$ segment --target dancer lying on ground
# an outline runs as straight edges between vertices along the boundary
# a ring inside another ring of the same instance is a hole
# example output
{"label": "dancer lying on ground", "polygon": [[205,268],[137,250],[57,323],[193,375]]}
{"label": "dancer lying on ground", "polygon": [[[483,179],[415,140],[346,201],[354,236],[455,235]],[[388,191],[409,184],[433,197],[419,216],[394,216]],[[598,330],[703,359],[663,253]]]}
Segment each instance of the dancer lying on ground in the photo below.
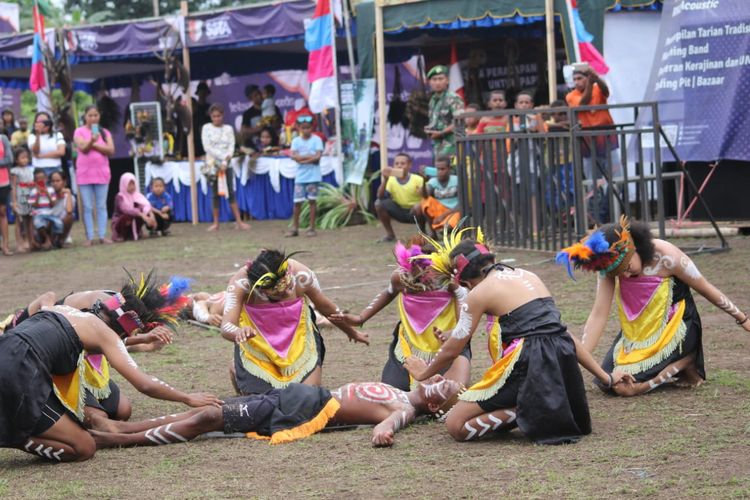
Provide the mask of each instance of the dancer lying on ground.
{"label": "dancer lying on ground", "polygon": [[[221,329],[223,338],[235,343],[234,362],[230,371],[231,380],[237,392],[244,395],[265,392],[273,388],[282,388],[291,383],[300,382],[312,385],[320,385],[325,348],[309,303],[311,301],[322,315],[329,316],[341,310],[322,293],[315,273],[306,266],[277,250],[262,250],[254,261],[250,261],[231,278],[225,295],[225,308]],[[345,324],[338,324],[339,328],[353,341],[369,344],[369,336]]]}
{"label": "dancer lying on ground", "polygon": [[282,389],[274,389],[265,393],[228,399],[221,407],[207,407],[139,422],[107,422],[99,429],[92,431],[98,448],[125,446],[173,444],[188,441],[206,432],[223,431],[227,434],[241,432],[254,439],[270,439],[271,445],[288,442],[314,434],[327,425],[374,425],[371,441],[374,446],[393,446],[395,433],[412,423],[421,414],[442,414],[452,406],[463,387],[457,382],[436,376],[425,383],[417,384],[411,392],[405,392],[383,383],[350,383],[330,392],[322,387],[291,383]]}
{"label": "dancer lying on ground", "polygon": [[123,293],[110,298],[95,312],[83,312],[65,305],[53,306],[32,316],[14,329],[12,333],[0,336],[0,447],[16,448],[55,461],[81,461],[91,458],[96,450],[93,438],[80,426],[84,416],[83,367],[83,352],[105,355],[111,366],[141,392],[154,398],[180,402],[196,407],[223,404],[215,396],[203,393],[186,394],[142,372],[128,353],[120,338],[134,334],[152,322],[166,322],[173,318],[168,299],[150,282],[146,281],[137,286],[126,287]]}
{"label": "dancer lying on ground", "polygon": [[[379,293],[359,315],[339,313],[330,316],[334,324],[344,321],[353,326],[361,326],[398,297],[399,320],[393,332],[393,339],[389,347],[388,359],[383,369],[381,381],[403,390],[408,390],[415,382],[403,366],[404,360],[413,355],[430,362],[434,358],[441,346],[441,342],[433,333],[433,328],[447,331],[455,328],[460,303],[466,294],[467,290],[444,279],[440,273],[431,267],[429,258],[413,259],[416,255],[431,253],[435,248],[420,236],[413,237],[408,248],[397,242],[394,252],[398,266],[392,274],[387,288]],[[471,346],[467,344],[465,348],[444,373],[445,377],[465,385],[469,383],[470,375]]]}
{"label": "dancer lying on ground", "polygon": [[602,363],[604,370],[616,369],[633,375],[635,383],[618,385],[612,389],[619,395],[630,396],[644,394],[666,383],[678,382],[683,385],[698,386],[706,379],[703,360],[701,320],[691,293],[691,288],[734,318],[737,324],[750,332],[750,319],[719,290],[705,279],[690,258],[674,245],[661,239],[654,239],[646,222],[630,221],[623,217],[618,223],[606,225],[576,245],[562,250],[558,255],[558,262],[566,264],[572,277],[572,266],[600,273],[594,305],[584,328],[582,343],[588,351],[593,351],[601,337],[610,313],[613,297],[616,298],[621,330]]}
{"label": "dancer lying on ground", "polygon": [[[110,370],[106,357],[100,354],[84,354],[82,384],[85,390],[84,424],[88,429],[95,419],[104,419],[127,420],[131,415],[132,407],[128,398],[122,394],[119,387],[110,377]],[[108,290],[96,290],[68,294],[63,299],[57,300],[55,292],[47,292],[36,299],[26,308],[19,311],[14,318],[13,325],[17,326],[34,314],[46,307],[57,305],[66,305],[82,311],[94,312],[119,292]],[[172,343],[173,331],[161,324],[156,325],[147,325],[147,332],[125,338],[123,342],[129,352],[144,352],[158,350],[164,345]],[[182,278],[174,277],[169,284],[159,286],[160,290],[172,290],[172,297],[178,297],[190,284]],[[131,276],[129,281],[121,291],[121,295],[126,288],[136,285]],[[13,332],[11,327],[8,332]]]}
{"label": "dancer lying on ground", "polygon": [[201,323],[211,326],[220,327],[222,322],[222,317],[225,305],[225,291],[212,294],[205,292],[197,292],[188,296],[190,301],[186,310],[188,316]]}
{"label": "dancer lying on ground", "polygon": [[417,357],[409,357],[404,364],[415,379],[425,380],[450,364],[462,351],[473,335],[483,314],[491,314],[499,319],[503,344],[502,355],[485,374],[483,378],[465,392],[447,417],[448,432],[457,440],[473,440],[493,431],[509,429],[517,425],[526,436],[540,444],[556,444],[576,441],[592,431],[584,385],[578,362],[608,386],[613,386],[623,378],[622,373],[609,374],[603,371],[589,354],[568,331],[544,283],[533,273],[495,263],[495,256],[483,245],[480,230],[477,241],[459,240],[463,230],[453,235],[433,256],[434,265],[454,268],[457,281],[471,290],[461,310],[457,326],[451,333],[436,332],[448,339],[429,367]]}

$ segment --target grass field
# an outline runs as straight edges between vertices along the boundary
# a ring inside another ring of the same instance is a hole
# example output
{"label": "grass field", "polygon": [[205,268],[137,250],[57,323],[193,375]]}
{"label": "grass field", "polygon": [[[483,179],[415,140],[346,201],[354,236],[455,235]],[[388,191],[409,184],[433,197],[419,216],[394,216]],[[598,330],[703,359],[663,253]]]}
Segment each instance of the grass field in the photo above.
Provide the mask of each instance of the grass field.
{"label": "grass field", "polygon": [[[101,451],[90,462],[52,465],[16,450],[0,450],[0,497],[19,498],[184,498],[229,497],[271,498],[324,497],[372,498],[387,497],[578,497],[750,497],[750,336],[702,298],[696,299],[703,318],[707,383],[697,389],[666,388],[635,399],[612,398],[600,393],[585,374],[594,430],[578,444],[554,447],[534,446],[517,432],[471,444],[453,442],[439,422],[420,423],[398,434],[393,449],[372,449],[368,429],[320,434],[299,442],[277,447],[244,439],[215,439],[170,446]],[[393,267],[392,247],[376,243],[380,228],[360,226],[333,232],[320,232],[318,238],[283,239],[283,221],[255,222],[250,233],[235,232],[225,225],[218,234],[205,233],[206,226],[176,225],[172,236],[138,242],[0,258],[0,313],[6,314],[50,289],[62,296],[71,291],[120,287],[123,267],[136,272],[156,266],[162,275],[177,273],[194,278],[196,290],[220,291],[232,273],[262,247],[285,247],[288,251],[309,250],[298,258],[317,271],[323,290],[342,307],[358,311],[384,286]],[[223,397],[231,394],[227,371],[233,346],[213,332],[184,326],[174,344],[156,353],[134,355],[142,369],[184,390],[209,390]],[[327,349],[323,385],[334,387],[353,381],[378,380],[397,315],[393,305],[365,325],[373,340],[369,347],[349,342],[339,330],[323,329]],[[580,274],[576,283],[550,261],[550,253],[503,251],[502,256],[539,274],[551,290],[572,332],[579,335],[594,298],[594,277]],[[731,252],[693,258],[701,271],[744,310],[750,311],[747,278],[750,274],[750,238],[734,238]],[[133,402],[135,420],[183,410],[181,405],[146,398],[123,381],[122,390]],[[484,335],[474,337],[473,379],[479,378],[489,362]],[[600,359],[616,332],[612,319],[596,355]],[[395,228],[405,237],[406,225]],[[694,246],[693,240],[676,243]],[[82,233],[73,234],[80,243]]]}

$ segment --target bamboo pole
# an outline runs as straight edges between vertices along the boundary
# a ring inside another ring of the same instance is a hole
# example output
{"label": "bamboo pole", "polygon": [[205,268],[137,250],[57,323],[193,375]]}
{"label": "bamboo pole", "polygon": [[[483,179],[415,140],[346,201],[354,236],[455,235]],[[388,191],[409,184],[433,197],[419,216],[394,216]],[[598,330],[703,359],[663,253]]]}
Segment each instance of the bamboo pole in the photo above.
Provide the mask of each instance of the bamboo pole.
{"label": "bamboo pole", "polygon": [[[188,157],[190,176],[192,224],[197,225],[199,221],[198,210],[198,196],[195,169],[195,155],[194,134],[196,133],[191,124],[191,128],[187,138]],[[180,28],[180,33],[182,45],[182,54],[183,64],[190,75],[190,56],[186,38],[184,36],[184,24],[188,15],[188,4],[186,0],[180,1],[180,7],[183,25]],[[188,89],[188,94],[186,97],[186,105],[189,111],[191,118],[193,113],[192,100]]]}
{"label": "bamboo pole", "polygon": [[354,55],[354,51],[350,25],[349,4],[348,0],[342,0],[342,14],[346,37],[348,60],[349,58],[350,76],[352,80],[356,84],[357,78]]}
{"label": "bamboo pole", "polygon": [[548,66],[548,78],[549,100],[550,103],[557,100],[557,84],[556,61],[555,35],[554,22],[554,0],[545,0],[546,35],[547,58]]}
{"label": "bamboo pole", "polygon": [[335,99],[336,105],[334,109],[335,119],[335,126],[337,139],[335,145],[335,150],[338,161],[341,162],[341,167],[343,170],[342,137],[341,112],[338,69],[337,58],[336,33],[336,23],[335,19],[333,5],[334,0],[330,0],[330,12],[332,40],[332,60],[334,68],[334,75],[336,78],[335,90],[336,94]]}
{"label": "bamboo pole", "polygon": [[375,18],[376,52],[376,73],[378,96],[379,129],[380,143],[380,163],[381,177],[388,164],[387,125],[386,78],[383,19],[383,6],[380,0],[375,0]]}

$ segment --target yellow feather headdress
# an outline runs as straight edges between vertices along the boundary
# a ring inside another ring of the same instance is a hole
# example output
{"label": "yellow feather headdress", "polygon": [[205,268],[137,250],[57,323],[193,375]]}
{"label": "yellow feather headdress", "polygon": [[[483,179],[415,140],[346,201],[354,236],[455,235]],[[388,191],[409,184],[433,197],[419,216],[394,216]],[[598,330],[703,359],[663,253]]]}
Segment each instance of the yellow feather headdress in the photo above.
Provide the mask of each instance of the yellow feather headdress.
{"label": "yellow feather headdress", "polygon": [[[460,224],[449,232],[446,225],[443,230],[443,234],[442,243],[425,235],[422,236],[437,250],[429,254],[422,254],[411,258],[414,259],[428,259],[432,262],[431,267],[444,279],[449,280],[453,278],[455,269],[450,256],[451,253],[459,244],[463,240],[466,233],[475,229],[471,227],[460,229]],[[485,244],[485,238],[481,227],[476,227],[476,242],[484,246]]]}

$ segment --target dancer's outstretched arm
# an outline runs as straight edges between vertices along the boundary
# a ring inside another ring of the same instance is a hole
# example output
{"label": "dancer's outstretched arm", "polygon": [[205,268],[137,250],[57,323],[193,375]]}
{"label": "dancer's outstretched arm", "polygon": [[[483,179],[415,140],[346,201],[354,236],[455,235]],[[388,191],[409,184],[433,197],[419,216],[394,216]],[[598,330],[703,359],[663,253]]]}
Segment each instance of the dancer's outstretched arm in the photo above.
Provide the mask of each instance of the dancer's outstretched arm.
{"label": "dancer's outstretched arm", "polygon": [[615,279],[611,277],[597,277],[597,283],[596,296],[593,308],[584,326],[581,342],[583,346],[588,352],[592,352],[597,345],[602,335],[610,314],[615,288]]}
{"label": "dancer's outstretched arm", "polygon": [[416,410],[412,407],[395,411],[379,424],[374,427],[371,441],[374,446],[392,446],[394,442],[394,437],[395,433],[409,425],[416,419]]}
{"label": "dancer's outstretched arm", "polygon": [[354,315],[347,313],[337,312],[329,317],[330,321],[335,324],[347,323],[352,326],[361,326],[393,301],[393,300],[402,290],[402,286],[399,277],[399,272],[395,270],[390,279],[389,285],[374,297],[372,301],[363,310],[359,315]]}

